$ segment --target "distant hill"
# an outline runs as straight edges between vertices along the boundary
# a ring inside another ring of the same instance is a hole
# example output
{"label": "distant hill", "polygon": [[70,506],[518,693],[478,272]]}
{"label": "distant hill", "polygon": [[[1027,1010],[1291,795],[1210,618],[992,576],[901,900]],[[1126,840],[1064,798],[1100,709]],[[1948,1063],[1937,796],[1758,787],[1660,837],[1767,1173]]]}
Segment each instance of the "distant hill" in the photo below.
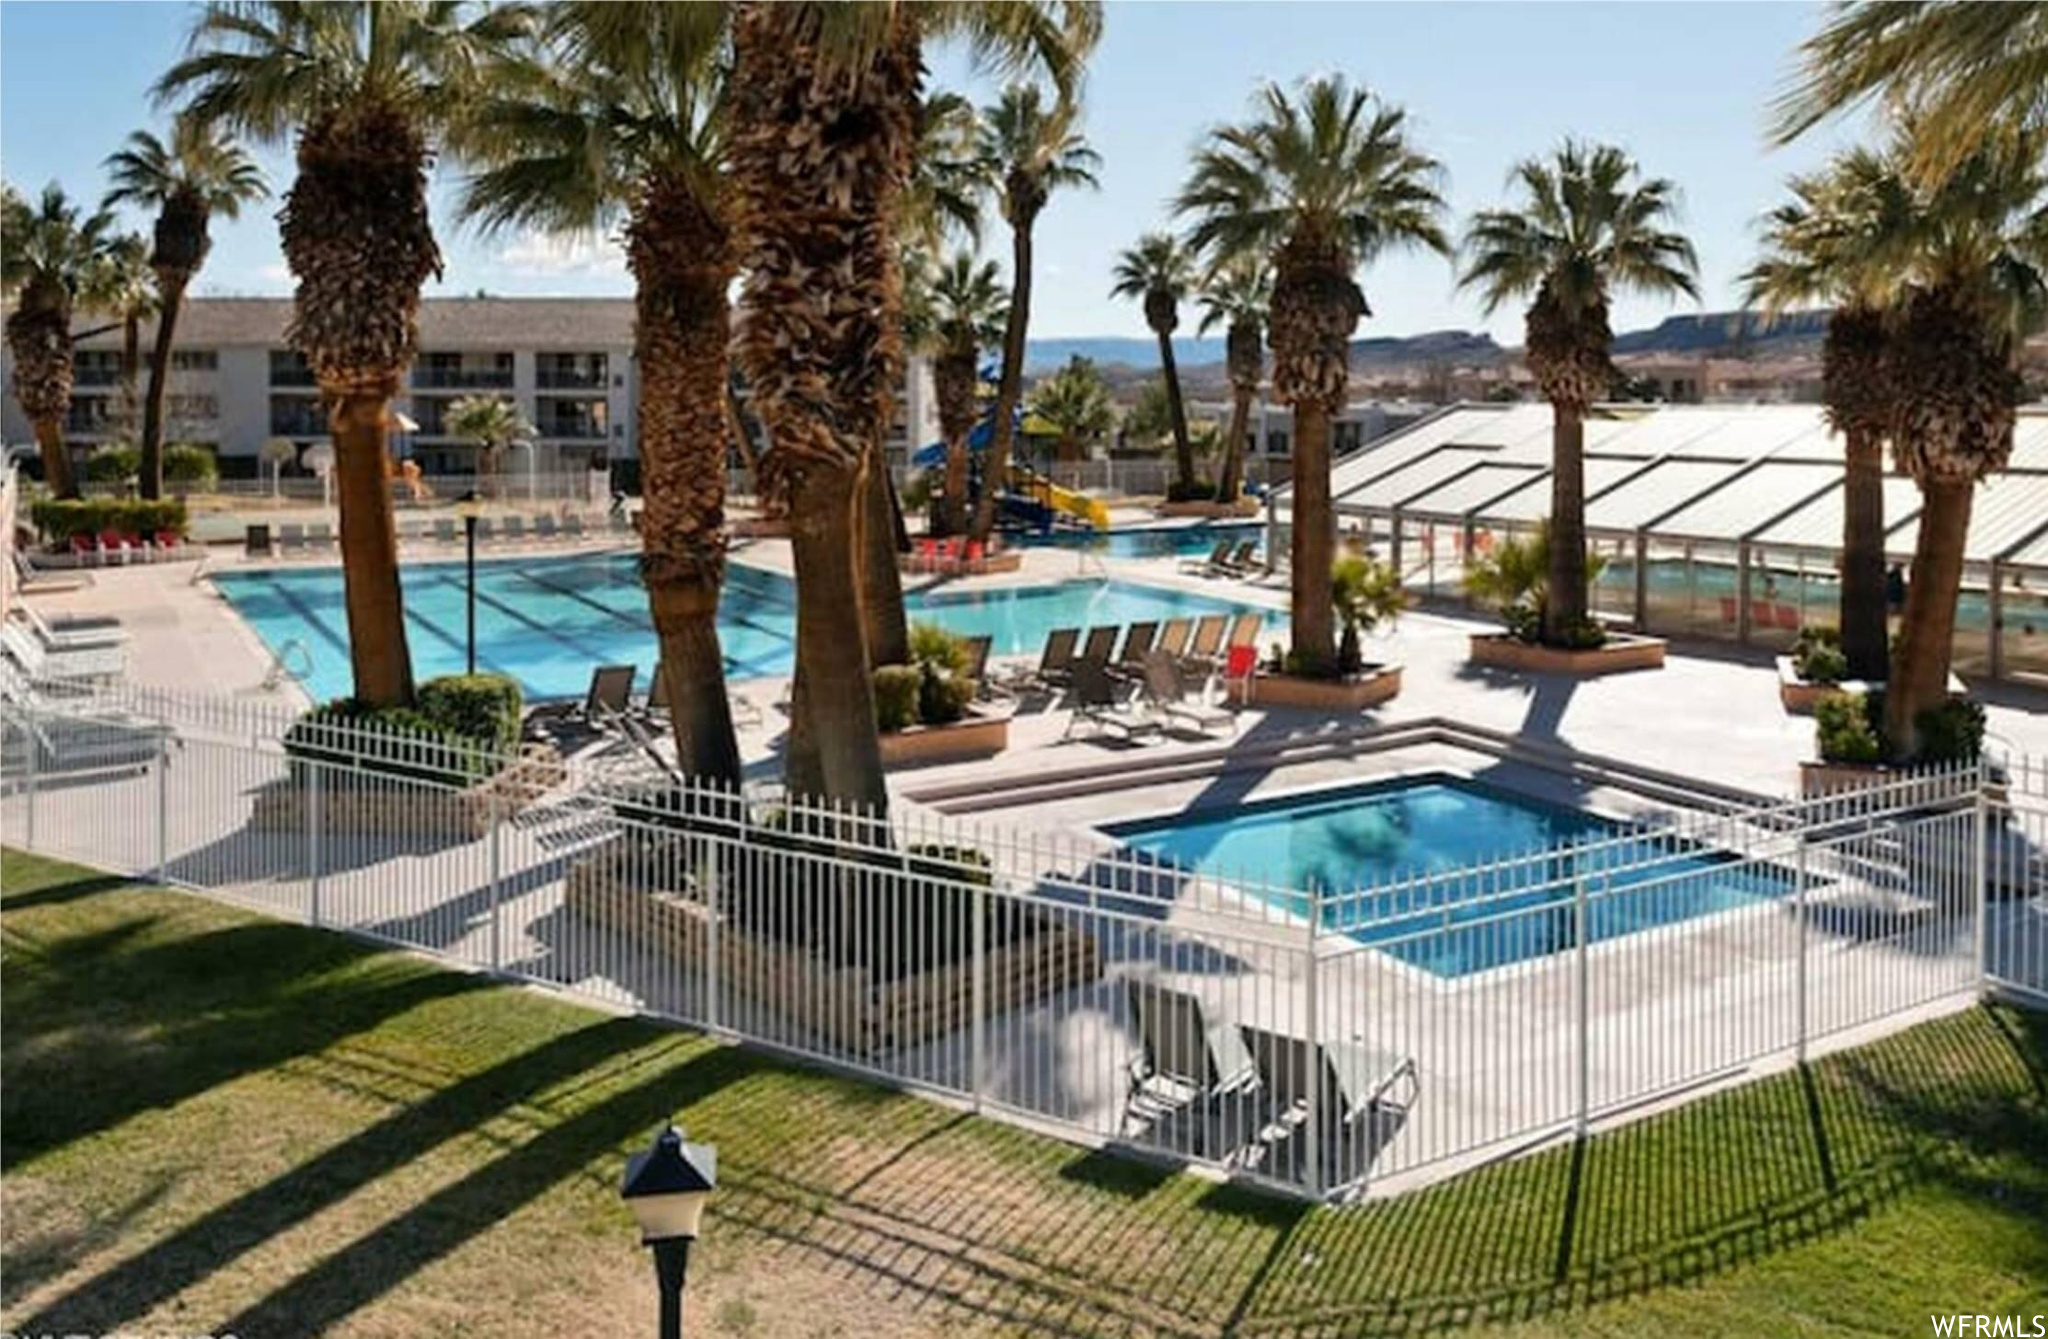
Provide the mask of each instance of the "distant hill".
{"label": "distant hill", "polygon": [[[1816,344],[1825,333],[1825,312],[1796,313],[1768,323],[1755,313],[1720,312],[1668,317],[1654,327],[1617,334],[1614,344],[1616,354],[1703,354],[1711,352],[1792,352]],[[1358,369],[1443,363],[1459,367],[1493,366],[1518,351],[1499,346],[1490,335],[1461,330],[1444,330],[1403,337],[1371,337],[1352,342],[1353,365]],[[1053,370],[1075,355],[1093,359],[1106,370],[1121,368],[1144,375],[1158,368],[1157,341],[1140,337],[1072,337],[1029,340],[1025,370],[1033,374]],[[1223,338],[1175,338],[1175,356],[1183,371],[1202,381],[1204,369],[1220,366],[1225,354]]]}

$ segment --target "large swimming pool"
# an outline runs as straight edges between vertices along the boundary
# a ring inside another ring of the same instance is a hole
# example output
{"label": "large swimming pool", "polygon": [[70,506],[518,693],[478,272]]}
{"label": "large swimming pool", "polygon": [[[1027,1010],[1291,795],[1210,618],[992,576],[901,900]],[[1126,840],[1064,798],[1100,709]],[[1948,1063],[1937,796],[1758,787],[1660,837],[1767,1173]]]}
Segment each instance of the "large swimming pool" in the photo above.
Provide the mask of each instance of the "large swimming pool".
{"label": "large swimming pool", "polygon": [[[1593,814],[1539,802],[1461,778],[1426,776],[1261,801],[1212,814],[1200,812],[1110,826],[1104,830],[1129,849],[1218,878],[1333,894],[1365,893],[1323,907],[1327,924],[1432,974],[1453,978],[1570,948],[1573,941],[1572,873],[1567,857],[1523,864],[1518,873],[1371,892],[1416,875],[1446,873],[1565,843],[1624,835],[1626,827]],[[1657,856],[1646,842],[1641,848],[1605,851],[1604,865],[1639,865],[1622,873],[1596,875],[1589,884],[1589,939],[1595,942],[1776,898],[1792,891],[1790,874],[1706,852]],[[1306,915],[1308,898],[1289,898],[1290,909]]]}
{"label": "large swimming pool", "polygon": [[[490,560],[477,565],[478,666],[512,675],[534,699],[578,697],[586,690],[593,665],[620,663],[638,665],[644,689],[658,657],[646,597],[629,553]],[[1036,654],[1052,628],[1235,612],[1244,606],[1212,597],[1127,582],[1080,580],[1047,585],[968,592],[911,593],[907,601],[912,618],[936,622],[965,635],[991,635],[995,654]],[[312,664],[307,690],[320,699],[347,694],[351,685],[341,571],[335,568],[284,568],[215,574],[213,580],[228,601],[274,652],[295,640],[305,647]],[[782,575],[735,563],[730,566],[720,610],[720,636],[730,678],[784,676],[793,668],[794,583]],[[410,651],[419,678],[462,671],[465,663],[465,574],[462,562],[405,565],[402,572]]]}

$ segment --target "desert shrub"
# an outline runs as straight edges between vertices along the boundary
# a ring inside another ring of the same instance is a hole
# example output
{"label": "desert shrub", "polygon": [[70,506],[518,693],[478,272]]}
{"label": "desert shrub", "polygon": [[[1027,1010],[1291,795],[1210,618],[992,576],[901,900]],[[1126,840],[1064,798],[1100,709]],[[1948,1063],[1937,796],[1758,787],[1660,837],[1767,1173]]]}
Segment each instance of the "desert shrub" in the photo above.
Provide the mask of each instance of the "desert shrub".
{"label": "desert shrub", "polygon": [[1362,666],[1361,637],[1383,622],[1393,622],[1410,601],[1393,566],[1357,554],[1339,558],[1332,567],[1332,594],[1334,609],[1343,627],[1338,653],[1339,674],[1356,674]]}
{"label": "desert shrub", "polygon": [[[1528,536],[1505,538],[1472,560],[1463,580],[1466,590],[1473,598],[1498,610],[1507,631],[1521,641],[1539,643],[1547,600],[1549,541],[1547,523]],[[1561,644],[1572,649],[1586,649],[1603,645],[1607,634],[1590,620],[1568,631]],[[1607,564],[1603,554],[1588,552],[1585,577],[1589,585],[1597,580]]]}
{"label": "desert shrub", "polygon": [[84,473],[88,481],[99,483],[121,483],[136,476],[140,472],[141,456],[139,448],[120,443],[107,443],[93,449],[86,460]]}
{"label": "desert shrub", "polygon": [[287,753],[297,759],[361,763],[376,774],[428,781],[444,785],[465,786],[491,776],[517,747],[521,728],[522,694],[516,682],[499,674],[443,676],[421,684],[412,707],[379,706],[348,698],[335,699],[310,709],[288,730],[284,742]]}
{"label": "desert shrub", "polygon": [[885,665],[874,670],[873,681],[877,728],[885,732],[900,731],[915,723],[918,717],[922,672],[916,665]]}
{"label": "desert shrub", "polygon": [[1791,656],[1800,679],[1808,683],[1825,684],[1838,683],[1847,676],[1848,668],[1846,657],[1841,649],[1839,632],[1835,628],[1823,625],[1809,625],[1800,631],[1791,648]]}
{"label": "desert shrub", "polygon": [[950,671],[942,671],[929,661],[921,667],[918,695],[918,715],[921,722],[928,725],[950,724],[961,720],[966,714],[976,688],[975,681]]}
{"label": "desert shrub", "polygon": [[969,658],[965,638],[937,624],[919,621],[910,623],[908,634],[910,662],[914,665],[935,665],[943,670],[954,672],[965,671]]}
{"label": "desert shrub", "polygon": [[1873,695],[1832,692],[1821,697],[1815,706],[1816,746],[1822,759],[1829,762],[1868,763],[1879,761],[1885,752],[1877,721],[1881,719],[1881,705],[1873,712]]}
{"label": "desert shrub", "polygon": [[1920,746],[1919,760],[1928,763],[1956,763],[1973,761],[1981,755],[1986,728],[1985,709],[1981,703],[1967,698],[1950,698],[1939,706],[1920,713],[1916,720]]}
{"label": "desert shrub", "polygon": [[187,487],[209,488],[217,478],[218,466],[214,453],[203,446],[188,443],[172,445],[164,449],[162,457],[163,476],[166,483]]}
{"label": "desert shrub", "polygon": [[125,534],[152,536],[161,530],[184,534],[188,522],[185,503],[174,499],[155,501],[113,498],[88,499],[41,499],[31,506],[31,518],[37,529],[59,544],[78,534],[93,536],[109,529]]}
{"label": "desert shrub", "polygon": [[517,681],[503,674],[482,673],[474,675],[448,675],[426,681],[417,691],[417,709],[436,724],[474,740],[491,752],[505,754],[516,750],[520,737],[524,695]]}

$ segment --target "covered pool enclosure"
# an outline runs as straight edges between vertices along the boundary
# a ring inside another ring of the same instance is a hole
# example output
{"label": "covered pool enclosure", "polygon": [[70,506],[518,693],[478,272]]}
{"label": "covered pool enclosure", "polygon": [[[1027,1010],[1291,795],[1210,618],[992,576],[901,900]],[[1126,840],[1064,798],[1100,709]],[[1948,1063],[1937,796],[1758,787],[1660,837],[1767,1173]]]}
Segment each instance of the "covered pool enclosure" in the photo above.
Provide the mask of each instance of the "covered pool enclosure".
{"label": "covered pool enclosure", "polygon": [[[1652,632],[1784,647],[1808,623],[1834,623],[1837,616],[1844,463],[1841,441],[1816,405],[1692,406],[1618,404],[1596,407],[1585,426],[1588,541],[1607,559],[1592,596],[1596,612]],[[1336,525],[1397,564],[1409,588],[1433,597],[1461,600],[1464,565],[1504,537],[1533,528],[1549,511],[1552,413],[1547,403],[1454,405],[1343,457],[1332,470]],[[2048,682],[2048,404],[2022,408],[2009,468],[1982,484],[1975,499],[1956,637],[1956,668],[1965,674]],[[1888,560],[1907,568],[1916,539],[1921,498],[1910,478],[1887,473],[1884,492]],[[1287,489],[1279,489],[1268,517],[1277,531],[1291,523]]]}

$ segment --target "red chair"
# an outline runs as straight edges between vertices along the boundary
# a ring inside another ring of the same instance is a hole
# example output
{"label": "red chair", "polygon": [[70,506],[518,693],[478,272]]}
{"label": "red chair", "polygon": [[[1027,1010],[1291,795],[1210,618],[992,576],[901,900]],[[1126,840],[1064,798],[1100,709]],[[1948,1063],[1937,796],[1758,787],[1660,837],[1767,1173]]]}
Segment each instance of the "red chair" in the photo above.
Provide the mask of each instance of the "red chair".
{"label": "red chair", "polygon": [[149,561],[152,556],[148,542],[140,533],[123,532],[121,539],[129,554],[129,561]]}
{"label": "red chair", "polygon": [[1230,696],[1235,685],[1237,701],[1246,705],[1250,704],[1255,680],[1258,656],[1257,647],[1248,644],[1229,646],[1222,674],[1226,697]]}
{"label": "red chair", "polygon": [[118,531],[108,528],[99,533],[98,543],[103,563],[116,554],[121,563],[125,564],[130,561],[131,553],[127,542]]}
{"label": "red chair", "polygon": [[101,560],[100,551],[92,536],[82,533],[74,533],[69,541],[71,550],[83,563],[98,564]]}
{"label": "red chair", "polygon": [[969,540],[965,547],[965,562],[970,565],[976,564],[982,561],[984,554],[984,546],[980,540]]}
{"label": "red chair", "polygon": [[155,536],[154,542],[159,553],[166,555],[174,555],[180,550],[183,544],[182,537],[175,532],[167,530],[159,530]]}
{"label": "red chair", "polygon": [[912,568],[918,572],[929,572],[935,568],[938,550],[938,540],[931,538],[924,538],[917,541],[914,550]]}
{"label": "red chair", "polygon": [[1797,606],[1779,603],[1776,607],[1776,624],[1779,629],[1797,632],[1801,626],[1800,612]]}

